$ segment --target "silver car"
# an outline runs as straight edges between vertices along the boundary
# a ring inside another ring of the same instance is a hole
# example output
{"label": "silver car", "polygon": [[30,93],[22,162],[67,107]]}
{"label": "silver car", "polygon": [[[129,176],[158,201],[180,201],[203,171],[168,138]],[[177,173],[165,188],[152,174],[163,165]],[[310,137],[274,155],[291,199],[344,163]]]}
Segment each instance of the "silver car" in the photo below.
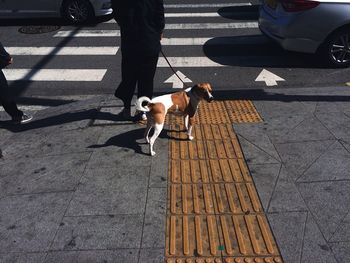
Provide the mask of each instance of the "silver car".
{"label": "silver car", "polygon": [[350,1],[332,1],[322,0],[318,1],[298,0],[263,0],[260,9],[259,26],[261,31],[266,35],[279,43],[286,50],[317,54],[329,65],[335,67],[345,67],[350,66]]}
{"label": "silver car", "polygon": [[82,23],[96,16],[108,15],[112,13],[111,2],[110,0],[0,0],[0,18],[20,18],[53,17],[63,17],[74,23]]}

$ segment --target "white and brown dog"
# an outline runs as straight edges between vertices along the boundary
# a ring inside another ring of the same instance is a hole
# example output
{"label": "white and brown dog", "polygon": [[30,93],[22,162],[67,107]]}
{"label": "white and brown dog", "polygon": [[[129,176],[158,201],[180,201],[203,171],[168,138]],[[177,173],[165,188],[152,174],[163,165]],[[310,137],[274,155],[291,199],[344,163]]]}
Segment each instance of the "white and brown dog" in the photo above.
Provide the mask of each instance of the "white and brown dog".
{"label": "white and brown dog", "polygon": [[[194,122],[194,117],[201,99],[210,102],[213,100],[211,84],[207,83],[199,83],[188,89],[174,93],[164,95],[153,98],[152,100],[147,97],[141,97],[137,100],[136,105],[137,110],[146,112],[147,118],[147,125],[145,133],[145,138],[150,147],[150,153],[153,157],[155,154],[153,147],[155,141],[163,129],[166,115],[168,112],[184,116],[187,133],[189,141],[193,139],[192,133],[192,129]],[[153,126],[154,132],[152,136],[149,139],[149,133]],[[144,102],[148,105],[143,106]]]}

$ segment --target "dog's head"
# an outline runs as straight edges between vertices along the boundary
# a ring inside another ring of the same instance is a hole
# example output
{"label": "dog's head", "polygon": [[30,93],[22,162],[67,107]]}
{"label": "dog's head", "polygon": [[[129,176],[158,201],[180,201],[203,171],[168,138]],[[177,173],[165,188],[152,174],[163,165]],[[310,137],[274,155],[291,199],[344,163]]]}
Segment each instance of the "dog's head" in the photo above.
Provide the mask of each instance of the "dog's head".
{"label": "dog's head", "polygon": [[191,91],[195,92],[196,95],[201,99],[203,99],[207,101],[207,102],[211,102],[214,98],[212,94],[212,88],[210,84],[208,83],[198,83],[192,87]]}

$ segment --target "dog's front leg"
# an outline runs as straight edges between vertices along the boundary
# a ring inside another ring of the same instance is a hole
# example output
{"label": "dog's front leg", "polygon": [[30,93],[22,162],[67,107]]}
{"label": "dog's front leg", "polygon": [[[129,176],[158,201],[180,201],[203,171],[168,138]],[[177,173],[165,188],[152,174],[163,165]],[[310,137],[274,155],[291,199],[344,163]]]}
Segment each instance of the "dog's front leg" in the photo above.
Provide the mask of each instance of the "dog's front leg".
{"label": "dog's front leg", "polygon": [[189,127],[189,115],[188,114],[184,116],[184,120],[185,130],[188,131]]}
{"label": "dog's front leg", "polygon": [[192,135],[192,130],[194,122],[194,117],[189,117],[188,120],[188,127],[187,132],[188,138],[189,140],[193,140],[194,138]]}

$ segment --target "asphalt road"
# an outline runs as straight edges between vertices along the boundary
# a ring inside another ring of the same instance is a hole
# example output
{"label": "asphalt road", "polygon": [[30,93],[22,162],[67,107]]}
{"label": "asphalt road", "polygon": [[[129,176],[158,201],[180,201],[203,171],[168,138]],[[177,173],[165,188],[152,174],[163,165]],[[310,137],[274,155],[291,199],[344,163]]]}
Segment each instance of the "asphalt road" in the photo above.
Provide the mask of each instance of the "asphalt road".
{"label": "asphalt road", "polygon": [[[331,69],[320,66],[315,56],[283,51],[280,47],[262,35],[257,27],[258,11],[258,1],[240,0],[223,0],[214,2],[187,0],[166,0],[166,21],[167,27],[164,33],[163,49],[175,68],[184,75],[189,82],[210,81],[216,90],[253,90],[273,87],[277,89],[290,88],[344,86],[350,79],[349,69]],[[91,25],[75,26],[67,25],[57,19],[20,20],[2,21],[0,39],[13,55],[15,63],[5,71],[14,92],[24,97],[47,96],[68,96],[105,94],[112,93],[120,81],[120,70],[121,54],[119,49],[118,25],[106,17]],[[155,79],[155,91],[167,92],[180,87],[180,83],[171,83],[173,73],[161,57]],[[29,25],[37,26],[48,25],[53,26],[60,25],[59,29],[52,32],[37,34],[24,34],[19,32],[20,28]],[[269,82],[255,81],[262,72],[266,74],[275,74]],[[273,78],[281,78],[276,83]]]}

